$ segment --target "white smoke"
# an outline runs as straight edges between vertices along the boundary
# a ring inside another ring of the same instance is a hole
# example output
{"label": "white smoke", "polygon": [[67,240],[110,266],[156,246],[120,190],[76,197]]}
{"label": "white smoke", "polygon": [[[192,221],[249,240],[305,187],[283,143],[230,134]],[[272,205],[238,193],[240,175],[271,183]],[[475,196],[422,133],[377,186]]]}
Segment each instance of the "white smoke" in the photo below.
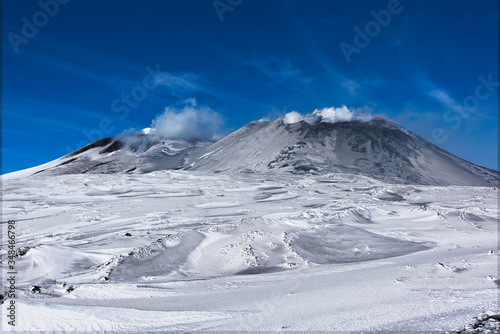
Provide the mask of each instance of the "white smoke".
{"label": "white smoke", "polygon": [[353,109],[344,105],[339,108],[332,107],[320,109],[315,109],[312,113],[307,115],[303,115],[295,111],[286,114],[283,118],[283,124],[291,124],[296,123],[300,121],[304,121],[310,124],[321,122],[332,123],[344,122],[353,121],[359,121],[366,122],[371,120],[375,117],[369,113],[365,113],[359,112],[363,109]]}
{"label": "white smoke", "polygon": [[296,111],[294,111],[287,113],[283,118],[283,123],[286,124],[291,124],[299,122],[303,120],[304,120],[304,116]]}
{"label": "white smoke", "polygon": [[164,112],[153,120],[151,127],[150,133],[162,136],[168,138],[182,139],[191,138],[203,138],[216,140],[220,138],[220,130],[223,124],[223,119],[221,115],[212,109],[206,106],[199,106],[196,100],[192,98],[182,102],[182,108],[170,107],[166,107]]}
{"label": "white smoke", "polygon": [[320,117],[323,122],[334,123],[351,121],[354,117],[354,112],[348,108],[344,105],[339,108],[329,107],[331,108],[324,108],[320,110],[314,110],[313,115]]}

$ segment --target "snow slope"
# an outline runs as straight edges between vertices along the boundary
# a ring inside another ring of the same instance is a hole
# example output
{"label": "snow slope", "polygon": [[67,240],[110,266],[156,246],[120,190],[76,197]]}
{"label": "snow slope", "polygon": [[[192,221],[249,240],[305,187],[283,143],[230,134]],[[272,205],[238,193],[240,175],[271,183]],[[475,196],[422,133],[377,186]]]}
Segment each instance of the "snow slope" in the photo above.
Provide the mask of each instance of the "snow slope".
{"label": "snow slope", "polygon": [[251,123],[216,143],[196,153],[200,156],[188,169],[207,171],[243,172],[286,171],[297,173],[308,172],[319,174],[331,172],[345,172],[367,176],[388,182],[436,185],[496,185],[498,181],[498,172],[472,164],[452,155],[420,137],[397,125],[382,118],[375,118],[369,121],[353,121],[332,123],[324,122],[309,123],[302,121],[286,125],[282,118],[272,122],[257,121]]}
{"label": "snow slope", "polygon": [[183,165],[188,154],[213,143],[213,141],[201,139],[175,140],[162,138],[153,134],[143,134],[120,135],[115,138],[104,138],[83,147],[65,156],[39,166],[3,175],[3,180],[22,177],[40,173],[47,175],[79,174],[92,173],[102,174],[115,173],[145,173],[157,170],[175,169]]}
{"label": "snow slope", "polygon": [[[405,185],[388,183],[352,173],[326,173],[322,175],[264,172],[226,174],[195,171],[169,170],[143,174],[135,173],[54,175],[42,173],[23,178],[3,179],[2,221],[15,220],[17,235],[17,331],[187,332],[201,330],[377,331],[382,332],[453,330],[464,326],[478,313],[498,310],[498,189],[491,187]],[[2,251],[2,267],[4,278],[7,271],[5,247]],[[2,316],[2,327],[5,332],[13,329]],[[40,286],[40,292],[33,292],[32,286]]]}

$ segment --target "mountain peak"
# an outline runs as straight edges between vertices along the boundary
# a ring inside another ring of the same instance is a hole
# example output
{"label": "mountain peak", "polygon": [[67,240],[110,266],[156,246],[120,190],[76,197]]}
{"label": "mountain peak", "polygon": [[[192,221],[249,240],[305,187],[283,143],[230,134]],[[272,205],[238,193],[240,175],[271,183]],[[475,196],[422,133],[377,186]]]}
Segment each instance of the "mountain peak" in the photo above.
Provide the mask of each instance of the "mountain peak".
{"label": "mountain peak", "polygon": [[232,173],[245,172],[277,172],[322,174],[339,172],[366,176],[387,182],[438,185],[474,185],[485,186],[496,185],[498,181],[498,172],[469,163],[449,153],[402,127],[379,116],[355,113],[344,107],[317,110],[306,116],[293,111],[272,122],[264,120],[251,122],[217,142],[195,138],[178,140],[167,139],[146,131],[99,140],[61,158],[20,175],[29,175],[34,173],[51,174],[100,173],[142,173],[166,169],[177,169]]}
{"label": "mountain peak", "polygon": [[259,123],[251,123],[199,152],[196,160],[187,169],[223,172],[262,172],[273,171],[299,173],[320,173],[345,172],[362,175],[393,183],[407,183],[441,185],[491,185],[497,182],[499,174],[494,171],[471,164],[443,150],[399,125],[379,116],[370,115],[343,117],[336,118],[323,111],[304,116],[293,111],[273,122]]}

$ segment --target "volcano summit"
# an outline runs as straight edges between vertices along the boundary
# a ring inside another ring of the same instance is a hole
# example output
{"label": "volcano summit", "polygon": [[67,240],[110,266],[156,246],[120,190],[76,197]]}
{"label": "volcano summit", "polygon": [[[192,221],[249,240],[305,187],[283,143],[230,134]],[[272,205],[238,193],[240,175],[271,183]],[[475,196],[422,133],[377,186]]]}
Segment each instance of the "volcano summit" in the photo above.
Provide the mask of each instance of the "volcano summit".
{"label": "volcano summit", "polygon": [[184,139],[166,139],[150,131],[101,139],[50,163],[25,171],[24,174],[40,173],[54,175],[88,173],[145,173],[160,170],[195,170],[207,172],[227,173],[280,172],[317,174],[342,173],[367,176],[379,180],[392,183],[435,185],[459,185],[492,186],[498,182],[498,172],[478,166],[457,157],[402,127],[379,116],[354,116],[338,107],[336,114],[326,109],[305,116],[292,112],[272,122],[263,120],[251,122],[217,142],[198,138]]}

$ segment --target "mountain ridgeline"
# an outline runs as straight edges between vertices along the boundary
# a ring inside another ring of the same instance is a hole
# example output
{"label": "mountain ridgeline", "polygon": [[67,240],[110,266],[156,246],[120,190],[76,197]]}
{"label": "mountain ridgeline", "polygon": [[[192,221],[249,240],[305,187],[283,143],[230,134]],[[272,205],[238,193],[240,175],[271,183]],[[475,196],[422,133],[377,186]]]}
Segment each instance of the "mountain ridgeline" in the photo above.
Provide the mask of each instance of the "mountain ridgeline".
{"label": "mountain ridgeline", "polygon": [[176,140],[163,138],[152,134],[138,134],[101,139],[55,161],[32,169],[32,174],[48,174],[52,175],[90,173],[145,173],[158,170],[173,169],[226,173],[248,173],[283,172],[305,174],[345,173],[362,175],[387,182],[445,186],[446,185],[498,186],[499,176],[497,171],[475,165],[455,156],[396,124],[379,117],[366,121],[350,121],[331,123],[320,121],[311,124],[304,121],[288,124],[281,118],[275,121],[253,121],[217,142],[201,139]]}

